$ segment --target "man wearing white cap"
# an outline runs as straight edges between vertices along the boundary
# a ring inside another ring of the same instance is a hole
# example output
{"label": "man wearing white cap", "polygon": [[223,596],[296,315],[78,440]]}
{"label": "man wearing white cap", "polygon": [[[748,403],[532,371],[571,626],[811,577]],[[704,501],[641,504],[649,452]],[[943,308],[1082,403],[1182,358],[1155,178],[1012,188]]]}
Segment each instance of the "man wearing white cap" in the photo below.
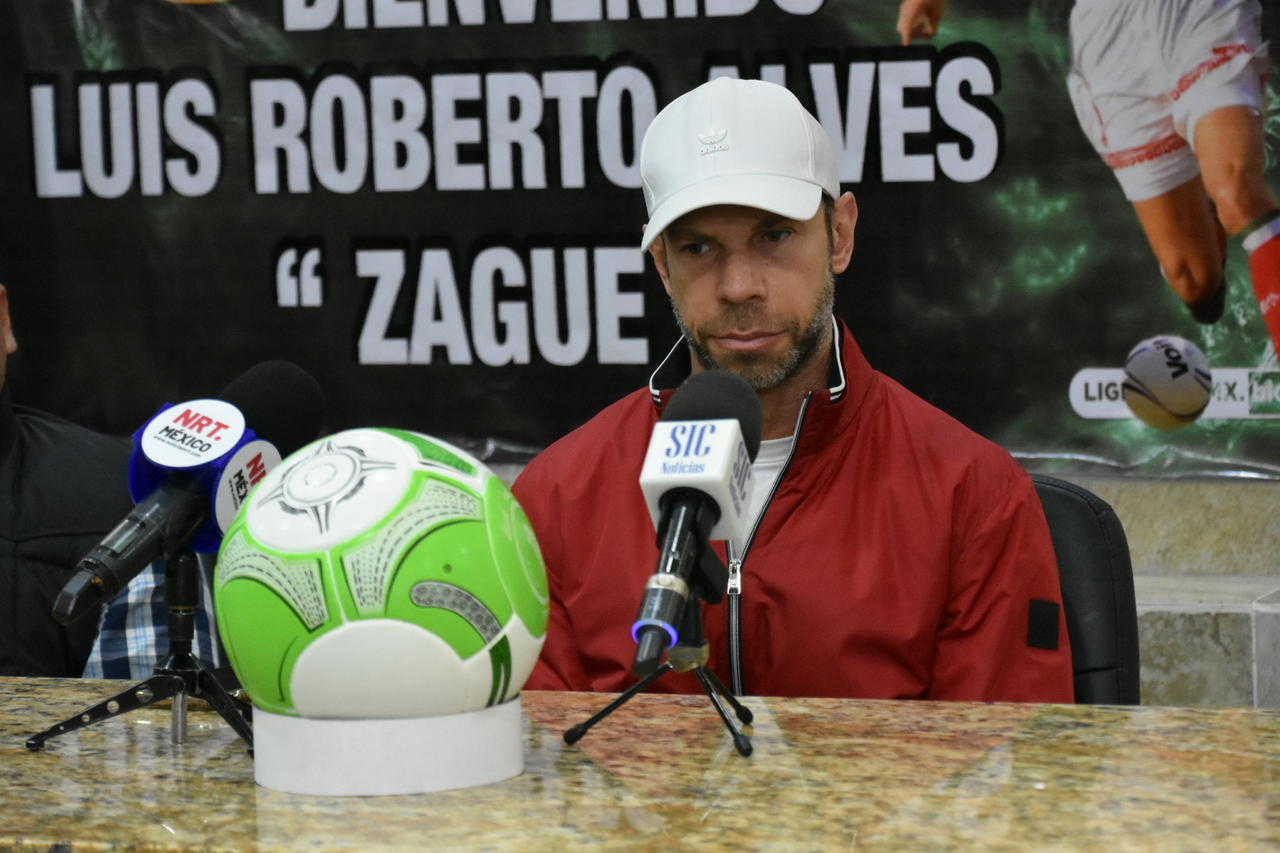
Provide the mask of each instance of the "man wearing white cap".
{"label": "man wearing white cap", "polygon": [[[719,78],[675,99],[650,124],[640,152],[648,221],[641,247],[650,251],[684,336],[653,374],[649,387],[626,396],[534,459],[514,487],[537,532],[551,580],[552,616],[547,642],[528,688],[616,691],[629,687],[635,646],[629,631],[644,586],[658,559],[653,530],[637,480],[649,436],[674,388],[691,373],[717,366],[735,372],[757,390],[763,408],[763,442],[753,469],[752,532],[721,554],[730,569],[729,606],[708,608],[705,625],[712,667],[740,694],[1072,702],[1070,655],[1051,539],[1030,478],[1010,456],[869,366],[846,327],[832,315],[835,276],[848,268],[858,208],[851,193],[842,193],[833,148],[824,130],[788,90],[770,83]],[[674,675],[656,683],[659,690],[697,692],[698,681]]]}

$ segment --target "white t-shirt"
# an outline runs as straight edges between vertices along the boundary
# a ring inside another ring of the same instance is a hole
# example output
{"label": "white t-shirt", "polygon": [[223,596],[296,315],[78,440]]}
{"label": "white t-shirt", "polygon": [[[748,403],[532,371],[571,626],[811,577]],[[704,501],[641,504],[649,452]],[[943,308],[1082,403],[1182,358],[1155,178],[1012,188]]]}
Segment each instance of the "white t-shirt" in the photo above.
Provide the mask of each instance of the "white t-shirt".
{"label": "white t-shirt", "polygon": [[[751,493],[748,500],[747,515],[748,523],[746,528],[749,536],[754,529],[763,510],[766,502],[781,474],[792,447],[794,435],[782,438],[761,441],[757,455],[752,466],[752,478]],[[733,555],[740,556],[746,541],[733,540],[731,543]]]}

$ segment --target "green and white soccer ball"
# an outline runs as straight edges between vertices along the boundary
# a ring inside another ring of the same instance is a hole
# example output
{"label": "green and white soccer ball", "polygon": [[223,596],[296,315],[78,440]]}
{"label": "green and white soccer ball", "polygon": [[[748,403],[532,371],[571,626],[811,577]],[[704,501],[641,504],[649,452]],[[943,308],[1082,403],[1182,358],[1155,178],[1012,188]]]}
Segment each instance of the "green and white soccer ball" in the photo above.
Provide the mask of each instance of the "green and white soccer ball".
{"label": "green and white soccer ball", "polygon": [[548,598],[545,570],[532,528],[507,486],[478,460],[456,447],[424,435],[392,429],[354,429],[323,438],[286,458],[258,484],[225,536],[215,571],[215,607],[220,632],[234,669],[255,706],[271,713],[319,718],[398,718],[448,715],[494,706],[516,696],[533,668],[547,630]]}

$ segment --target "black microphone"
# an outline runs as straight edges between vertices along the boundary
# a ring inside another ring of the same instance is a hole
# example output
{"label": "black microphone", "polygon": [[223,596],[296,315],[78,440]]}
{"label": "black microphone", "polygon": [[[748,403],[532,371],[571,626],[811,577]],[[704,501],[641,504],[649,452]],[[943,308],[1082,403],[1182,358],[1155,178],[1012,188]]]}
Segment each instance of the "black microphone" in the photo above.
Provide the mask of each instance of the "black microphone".
{"label": "black microphone", "polygon": [[128,481],[136,506],[77,565],[75,575],[64,585],[53,605],[53,618],[66,625],[114,596],[148,565],[159,558],[171,558],[183,547],[213,553],[251,486],[279,461],[319,435],[323,398],[317,381],[296,364],[276,359],[256,365],[231,382],[217,399],[201,399],[165,406],[135,433]]}
{"label": "black microphone", "polygon": [[[657,569],[647,584],[632,634],[638,645],[632,671],[643,676],[655,671],[663,651],[679,642],[679,625],[692,586],[713,604],[723,596],[727,574],[707,546],[708,540],[744,537],[752,462],[758,452],[762,429],[762,409],[757,395],[743,379],[725,370],[709,370],[692,375],[677,389],[653,431],[639,482],[656,527],[659,558]],[[715,583],[701,577],[712,564],[719,569]]]}

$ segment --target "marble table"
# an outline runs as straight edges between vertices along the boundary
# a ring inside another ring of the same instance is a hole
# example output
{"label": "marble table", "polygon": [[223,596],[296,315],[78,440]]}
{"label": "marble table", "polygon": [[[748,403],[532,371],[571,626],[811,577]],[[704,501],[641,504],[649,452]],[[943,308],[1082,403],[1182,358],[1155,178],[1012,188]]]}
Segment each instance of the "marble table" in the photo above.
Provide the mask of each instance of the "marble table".
{"label": "marble table", "polygon": [[704,696],[640,696],[571,747],[560,734],[610,698],[580,693],[525,693],[526,771],[519,777],[482,788],[425,795],[359,798],[304,797],[263,789],[253,783],[252,758],[231,730],[201,703],[193,702],[187,743],[172,745],[166,709],[144,709],[50,741],[43,753],[25,750],[25,737],[116,691],[120,682],[0,678],[0,850],[436,850],[443,849],[546,850],[584,849],[815,850],[1280,850],[1280,712],[1266,710],[945,703],[809,699],[752,699],[755,753],[739,757]]}

